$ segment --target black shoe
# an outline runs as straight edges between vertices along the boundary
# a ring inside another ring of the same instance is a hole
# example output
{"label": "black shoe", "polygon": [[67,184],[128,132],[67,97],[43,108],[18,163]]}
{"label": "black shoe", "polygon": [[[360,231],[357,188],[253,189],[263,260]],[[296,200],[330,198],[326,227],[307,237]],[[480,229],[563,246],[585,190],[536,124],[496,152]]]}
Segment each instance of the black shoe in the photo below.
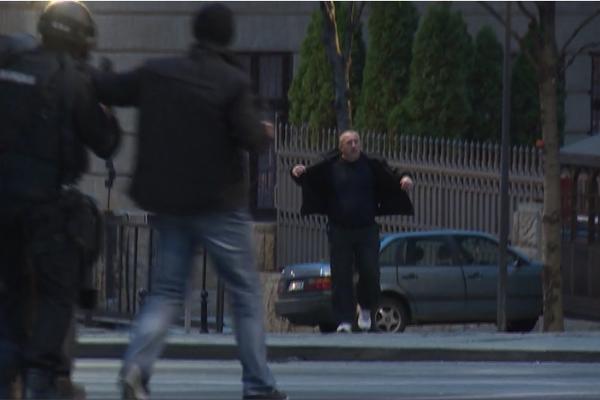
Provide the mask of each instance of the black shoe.
{"label": "black shoe", "polygon": [[56,388],[58,396],[62,399],[79,400],[86,400],[86,391],[83,385],[74,383],[68,375],[64,375],[56,378],[55,383]]}
{"label": "black shoe", "polygon": [[243,400],[289,400],[289,398],[286,393],[280,391],[273,389],[275,390],[273,390],[269,392],[258,394],[251,394],[245,395],[243,396]]}
{"label": "black shoe", "polygon": [[24,394],[23,398],[28,400],[33,399],[47,400],[48,399],[58,399],[59,397],[55,385],[54,376],[51,372],[41,369],[34,368],[25,370],[24,379]]}

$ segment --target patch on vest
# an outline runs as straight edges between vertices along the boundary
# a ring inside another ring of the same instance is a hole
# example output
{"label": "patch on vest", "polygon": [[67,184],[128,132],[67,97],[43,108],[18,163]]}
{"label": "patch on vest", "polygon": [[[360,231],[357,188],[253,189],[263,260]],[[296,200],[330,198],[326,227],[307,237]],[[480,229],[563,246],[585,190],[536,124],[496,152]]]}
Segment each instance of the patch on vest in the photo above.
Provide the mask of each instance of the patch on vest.
{"label": "patch on vest", "polygon": [[0,69],[0,81],[6,81],[15,83],[19,84],[30,85],[36,85],[36,77],[32,75],[25,74],[21,72],[10,70]]}

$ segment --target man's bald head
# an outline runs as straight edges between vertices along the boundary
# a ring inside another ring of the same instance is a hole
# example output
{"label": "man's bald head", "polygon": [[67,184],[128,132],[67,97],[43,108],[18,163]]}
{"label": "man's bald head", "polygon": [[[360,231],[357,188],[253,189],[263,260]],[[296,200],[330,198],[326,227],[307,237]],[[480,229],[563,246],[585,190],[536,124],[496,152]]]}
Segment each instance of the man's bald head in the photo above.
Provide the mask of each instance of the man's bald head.
{"label": "man's bald head", "polygon": [[341,153],[343,159],[350,162],[355,161],[360,157],[361,149],[360,139],[359,135],[356,131],[350,130],[346,130],[340,134],[339,139],[339,149]]}

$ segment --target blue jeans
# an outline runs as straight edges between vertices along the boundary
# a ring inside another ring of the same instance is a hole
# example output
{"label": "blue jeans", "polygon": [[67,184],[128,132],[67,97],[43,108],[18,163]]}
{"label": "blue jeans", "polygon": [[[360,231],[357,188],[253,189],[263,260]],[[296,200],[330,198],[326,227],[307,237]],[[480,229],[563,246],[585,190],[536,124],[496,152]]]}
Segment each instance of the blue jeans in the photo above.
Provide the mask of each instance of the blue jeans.
{"label": "blue jeans", "polygon": [[275,382],[266,361],[265,333],[263,323],[263,308],[259,276],[256,268],[248,215],[243,210],[194,216],[172,216],[160,215],[156,217],[158,233],[158,259],[153,275],[152,290],[137,319],[132,338],[124,357],[124,369],[134,364],[140,368],[144,379],[149,379],[153,364],[163,349],[167,332],[171,324],[180,312],[192,270],[194,251],[197,246],[203,246],[211,257],[218,274],[225,283],[230,298],[233,315],[235,335],[239,350],[239,356],[242,366],[242,380],[244,394],[256,394],[270,391],[275,388]]}

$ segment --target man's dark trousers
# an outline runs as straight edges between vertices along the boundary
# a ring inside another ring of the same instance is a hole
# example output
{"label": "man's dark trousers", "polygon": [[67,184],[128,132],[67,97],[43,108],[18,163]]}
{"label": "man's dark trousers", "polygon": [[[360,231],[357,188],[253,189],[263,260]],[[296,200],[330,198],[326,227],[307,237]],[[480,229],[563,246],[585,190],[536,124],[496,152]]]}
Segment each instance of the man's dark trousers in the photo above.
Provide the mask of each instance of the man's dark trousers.
{"label": "man's dark trousers", "polygon": [[[71,322],[74,303],[77,297],[79,285],[79,253],[66,236],[64,228],[51,219],[43,216],[39,220],[26,222],[20,218],[5,225],[0,230],[2,242],[0,278],[5,286],[1,297],[3,303],[0,307],[0,342],[14,351],[13,357],[2,360],[0,370],[4,374],[10,374],[20,367],[56,370],[61,364],[63,342]],[[29,216],[36,213],[28,212]]]}
{"label": "man's dark trousers", "polygon": [[330,224],[328,228],[332,281],[333,310],[339,323],[351,323],[355,320],[356,310],[354,299],[353,274],[355,265],[359,275],[356,297],[358,303],[362,308],[374,311],[379,302],[380,292],[379,250],[379,226],[375,223],[371,226],[356,228],[347,228]]}

